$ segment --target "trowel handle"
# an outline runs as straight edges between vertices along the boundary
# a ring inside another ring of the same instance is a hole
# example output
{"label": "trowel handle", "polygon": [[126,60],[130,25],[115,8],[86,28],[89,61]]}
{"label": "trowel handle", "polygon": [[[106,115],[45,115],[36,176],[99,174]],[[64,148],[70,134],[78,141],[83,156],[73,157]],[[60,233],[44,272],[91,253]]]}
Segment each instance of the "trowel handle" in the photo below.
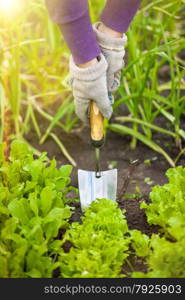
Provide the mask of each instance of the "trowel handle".
{"label": "trowel handle", "polygon": [[97,148],[100,148],[104,143],[104,118],[99,110],[98,106],[97,106],[96,102],[92,101],[91,100],[90,109],[90,118],[91,136],[91,141],[93,146]]}

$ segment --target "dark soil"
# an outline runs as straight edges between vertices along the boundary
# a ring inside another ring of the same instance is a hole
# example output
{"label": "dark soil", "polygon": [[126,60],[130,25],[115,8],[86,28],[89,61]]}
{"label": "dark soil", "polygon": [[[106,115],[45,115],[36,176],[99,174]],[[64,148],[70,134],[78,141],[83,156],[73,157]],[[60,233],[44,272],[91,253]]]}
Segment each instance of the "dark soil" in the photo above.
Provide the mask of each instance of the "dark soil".
{"label": "dark soil", "polygon": [[157,233],[159,229],[159,227],[157,226],[151,226],[147,223],[147,219],[144,210],[140,209],[140,205],[143,200],[138,201],[137,199],[123,199],[121,204],[119,206],[120,208],[125,210],[126,211],[125,213],[129,229],[136,229],[141,231],[141,232],[150,236],[154,233]]}

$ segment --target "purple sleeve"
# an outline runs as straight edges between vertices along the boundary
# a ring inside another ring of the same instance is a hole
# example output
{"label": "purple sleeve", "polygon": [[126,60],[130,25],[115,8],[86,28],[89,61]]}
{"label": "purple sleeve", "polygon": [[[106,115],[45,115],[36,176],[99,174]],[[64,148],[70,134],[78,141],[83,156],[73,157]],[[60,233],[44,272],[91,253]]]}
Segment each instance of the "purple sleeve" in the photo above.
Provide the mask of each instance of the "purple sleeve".
{"label": "purple sleeve", "polygon": [[86,0],[45,0],[51,17],[53,21],[58,24],[63,34],[65,40],[73,56],[75,62],[78,64],[86,63],[96,57],[100,54],[100,48],[98,44],[94,33],[92,27],[89,14],[88,1]]}
{"label": "purple sleeve", "polygon": [[[92,28],[92,25],[90,20],[88,4],[88,0],[45,0],[51,17],[53,21],[58,24],[63,34],[65,40],[73,56],[75,62],[79,64],[87,62],[96,57],[100,54],[100,48],[96,40],[96,38]],[[108,0],[104,9],[101,15],[101,19],[104,24],[116,31],[121,32],[126,32],[140,4],[141,0]]]}
{"label": "purple sleeve", "polygon": [[101,19],[104,24],[112,29],[121,33],[123,33],[127,32],[129,26],[138,9],[141,2],[141,0],[107,0],[106,6],[105,7],[101,15]]}

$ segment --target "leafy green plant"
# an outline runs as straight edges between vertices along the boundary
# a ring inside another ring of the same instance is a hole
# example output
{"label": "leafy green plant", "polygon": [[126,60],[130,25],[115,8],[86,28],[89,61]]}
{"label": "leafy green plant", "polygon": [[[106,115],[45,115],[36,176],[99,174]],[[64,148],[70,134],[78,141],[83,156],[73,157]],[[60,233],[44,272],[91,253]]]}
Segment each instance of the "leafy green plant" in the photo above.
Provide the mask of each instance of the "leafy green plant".
{"label": "leafy green plant", "polygon": [[[168,240],[163,237],[162,238],[157,235],[153,235],[150,240],[150,244],[148,254],[147,252],[146,262],[148,266],[148,273],[136,272],[132,272],[132,277],[137,278],[135,277],[142,278],[185,278],[185,272],[184,268],[185,262],[185,255],[184,251],[185,243],[185,239],[180,240],[176,242],[172,242]],[[139,253],[137,250],[138,255],[143,257],[143,252]],[[144,247],[144,242],[143,245]]]}
{"label": "leafy green plant", "polygon": [[127,223],[123,214],[120,209],[117,208],[117,204],[110,200],[103,199],[92,203],[92,205],[85,211],[85,215],[82,219],[82,224],[77,223],[73,223],[71,228],[66,232],[63,243],[67,241],[73,245],[68,253],[63,252],[60,254],[61,268],[61,272],[63,277],[71,278],[75,277],[80,278],[98,278],[124,277],[121,273],[121,269],[124,262],[128,255],[129,239],[126,235],[128,231]]}
{"label": "leafy green plant", "polygon": [[185,255],[184,251],[185,243],[185,193],[184,189],[185,181],[185,168],[181,166],[168,170],[166,174],[168,178],[169,182],[162,186],[155,186],[150,194],[151,203],[148,204],[144,202],[141,204],[141,208],[145,209],[147,218],[149,224],[159,225],[162,237],[154,233],[151,238],[145,236],[138,231],[131,231],[132,246],[137,256],[144,257],[148,266],[148,273],[133,272],[131,277],[156,278],[154,277],[179,278],[184,278],[185,274],[184,268],[185,262]]}
{"label": "leafy green plant", "polygon": [[149,246],[150,238],[146,234],[142,234],[139,230],[130,230],[131,241],[131,245],[133,249],[134,250],[136,255],[140,257],[146,257],[148,255],[149,251]]}
{"label": "leafy green plant", "polygon": [[140,207],[145,209],[147,217],[149,224],[159,225],[163,233],[172,238],[178,240],[185,236],[185,192],[184,188],[185,182],[185,168],[181,166],[169,169],[166,173],[169,181],[168,183],[162,186],[155,186],[150,194],[151,203],[147,204],[143,202]]}
{"label": "leafy green plant", "polygon": [[72,188],[68,186],[70,182],[70,175],[72,168],[69,164],[57,169],[55,160],[49,162],[44,152],[38,159],[34,159],[33,154],[29,149],[27,145],[18,141],[14,141],[11,147],[10,162],[3,161],[3,148],[1,145],[0,174],[0,277],[52,277],[53,272],[59,265],[56,259],[56,254],[60,251],[61,241],[56,239],[61,229],[65,229],[69,227],[68,221],[72,213],[72,209],[68,205],[69,200],[66,195]]}

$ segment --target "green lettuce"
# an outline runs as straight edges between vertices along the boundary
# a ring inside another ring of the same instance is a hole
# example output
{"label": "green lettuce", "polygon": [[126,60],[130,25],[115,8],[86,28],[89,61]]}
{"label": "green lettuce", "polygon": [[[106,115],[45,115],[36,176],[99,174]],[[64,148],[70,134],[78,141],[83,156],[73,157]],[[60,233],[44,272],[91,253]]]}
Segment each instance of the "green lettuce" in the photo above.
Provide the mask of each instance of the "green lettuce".
{"label": "green lettuce", "polygon": [[70,229],[67,230],[63,242],[64,243],[68,241],[73,245],[68,253],[61,252],[60,257],[62,277],[73,278],[98,278],[125,277],[121,273],[123,264],[129,254],[129,240],[127,223],[124,216],[123,212],[118,208],[116,203],[111,200],[102,199],[92,203],[90,207],[85,212],[85,216],[82,217],[82,224],[77,223],[73,223]]}
{"label": "green lettuce", "polygon": [[11,146],[10,161],[6,163],[2,158],[0,162],[0,277],[52,277],[53,271],[59,266],[54,258],[61,250],[61,243],[54,243],[61,229],[67,229],[69,225],[68,221],[72,214],[72,210],[68,203],[67,193],[72,189],[69,186],[72,167],[68,165],[57,168],[55,159],[49,162],[45,152],[39,158],[34,159],[33,153],[29,150],[27,145],[19,141],[14,141]]}

